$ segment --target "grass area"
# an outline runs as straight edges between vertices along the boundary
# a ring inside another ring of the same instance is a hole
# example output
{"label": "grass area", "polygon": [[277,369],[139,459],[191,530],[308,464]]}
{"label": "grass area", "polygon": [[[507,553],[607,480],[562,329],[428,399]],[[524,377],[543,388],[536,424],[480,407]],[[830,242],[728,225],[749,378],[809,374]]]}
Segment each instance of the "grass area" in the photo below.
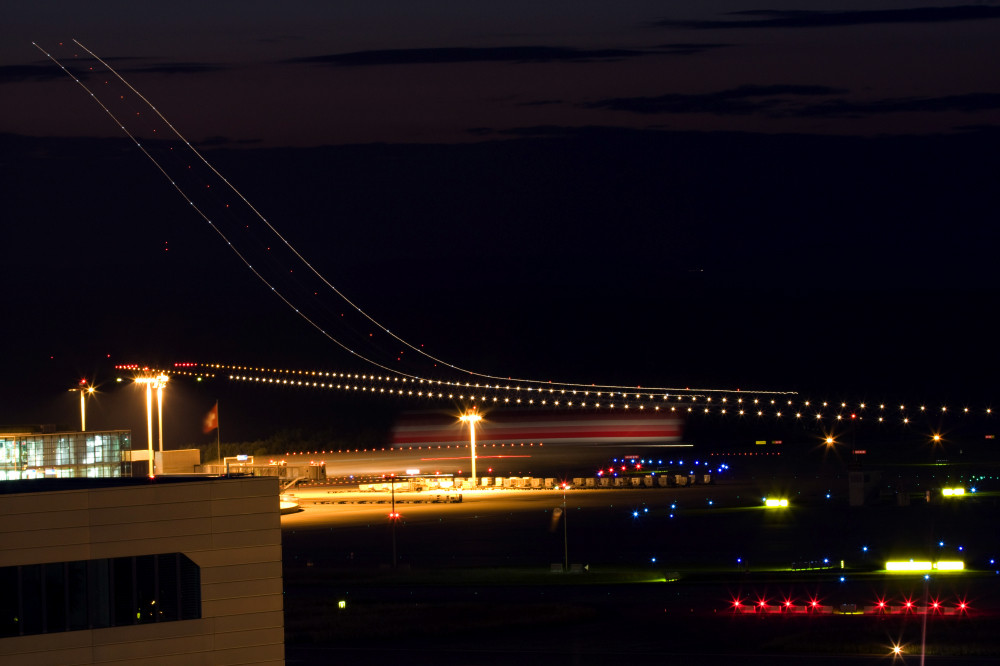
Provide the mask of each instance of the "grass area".
{"label": "grass area", "polygon": [[296,621],[286,623],[286,639],[287,643],[340,644],[347,642],[361,644],[376,639],[381,641],[406,643],[417,640],[430,640],[434,642],[453,642],[468,633],[487,635],[501,631],[508,634],[555,630],[570,624],[596,621],[596,609],[563,603],[508,603],[484,605],[476,602],[398,603],[349,603],[341,609],[338,605],[339,599],[315,599],[296,609]]}
{"label": "grass area", "polygon": [[328,584],[333,580],[349,580],[352,586],[381,585],[438,587],[442,585],[453,586],[498,586],[521,585],[570,586],[593,585],[661,583],[676,579],[680,572],[618,567],[593,567],[579,572],[563,573],[540,568],[492,567],[473,568],[421,569],[400,568],[336,569],[316,567],[306,567],[290,572],[286,571],[286,581],[292,581],[297,585],[311,585]]}

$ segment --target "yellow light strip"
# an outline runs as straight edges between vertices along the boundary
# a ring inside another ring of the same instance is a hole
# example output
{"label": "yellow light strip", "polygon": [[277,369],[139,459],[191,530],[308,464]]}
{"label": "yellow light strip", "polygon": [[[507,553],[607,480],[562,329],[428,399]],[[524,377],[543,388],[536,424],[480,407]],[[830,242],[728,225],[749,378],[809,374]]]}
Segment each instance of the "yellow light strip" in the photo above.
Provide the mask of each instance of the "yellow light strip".
{"label": "yellow light strip", "polygon": [[959,571],[964,570],[964,561],[939,561],[937,562],[908,560],[910,561],[887,561],[885,567],[886,571],[895,572],[917,572],[921,573],[935,571]]}
{"label": "yellow light strip", "polygon": [[886,571],[903,572],[920,572],[931,571],[933,567],[932,561],[911,561],[887,561],[885,567]]}

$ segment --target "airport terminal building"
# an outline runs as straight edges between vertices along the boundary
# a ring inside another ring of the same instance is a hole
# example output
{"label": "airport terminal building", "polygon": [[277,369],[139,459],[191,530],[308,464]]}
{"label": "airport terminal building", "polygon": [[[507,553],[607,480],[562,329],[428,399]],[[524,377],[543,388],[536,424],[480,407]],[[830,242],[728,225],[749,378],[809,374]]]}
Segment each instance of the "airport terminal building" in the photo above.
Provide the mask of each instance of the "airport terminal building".
{"label": "airport terminal building", "polygon": [[41,478],[110,477],[127,477],[132,475],[132,466],[126,453],[132,448],[130,430],[90,431],[58,431],[53,427],[0,428],[0,482]]}
{"label": "airport terminal building", "polygon": [[[283,588],[278,482],[276,477],[210,477],[170,476],[129,478],[119,473],[103,478],[41,478],[0,482],[0,617],[0,664],[130,664],[155,665],[284,664]],[[14,444],[35,454],[37,444],[19,439]],[[76,443],[85,454],[92,449],[86,440]],[[87,433],[95,442],[94,458],[100,433]],[[44,461],[47,440],[41,438],[42,457]],[[119,442],[111,435],[111,449]]]}

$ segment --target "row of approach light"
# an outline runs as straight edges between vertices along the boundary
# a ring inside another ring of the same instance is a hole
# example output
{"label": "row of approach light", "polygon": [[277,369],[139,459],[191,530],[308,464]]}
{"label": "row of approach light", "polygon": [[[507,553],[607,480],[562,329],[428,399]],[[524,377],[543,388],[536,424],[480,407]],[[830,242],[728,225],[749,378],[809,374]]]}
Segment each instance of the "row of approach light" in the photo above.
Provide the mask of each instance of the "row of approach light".
{"label": "row of approach light", "polygon": [[[268,368],[239,365],[182,363],[174,366],[192,367],[202,365],[216,370],[237,371],[294,376],[358,379],[437,385],[492,390],[509,390],[545,393],[602,395],[627,397],[632,394],[637,400],[647,393],[652,400],[658,395],[678,397],[679,396],[706,397],[701,394],[730,394],[739,392],[739,389],[722,389],[658,388],[643,390],[641,386],[633,387],[555,382],[545,382],[526,380],[513,380],[515,385],[504,385],[464,381],[436,380],[402,373],[380,376],[357,373],[332,371]],[[748,393],[760,395],[795,395],[793,391],[756,390]],[[532,384],[543,384],[546,386],[536,386]]]}
{"label": "row of approach light", "polygon": [[[667,410],[676,412],[803,419],[846,421],[864,420],[863,410],[874,408],[859,402],[857,411],[850,413],[825,414],[824,409],[848,409],[848,403],[842,402],[838,405],[827,402],[815,403],[807,400],[798,405],[793,400],[786,400],[784,407],[775,399],[716,397],[692,394],[686,395],[583,390],[578,389],[467,384],[410,378],[343,373],[316,372],[317,377],[327,377],[335,381],[326,381],[244,374],[229,374],[229,380],[279,385],[367,392],[391,395],[424,397],[433,399],[466,400],[474,403],[562,407],[644,409],[648,403],[662,399],[662,403],[649,405],[654,411]],[[892,410],[883,403],[878,405],[876,420],[881,423],[897,420],[887,415]],[[974,413],[970,407],[952,412],[964,415]],[[900,404],[900,414],[908,414],[906,404]],[[933,413],[923,405],[918,408],[919,413]],[[502,396],[487,394],[498,391],[514,394]],[[903,416],[900,423],[910,424],[910,416]],[[803,413],[802,407],[817,410],[811,414]],[[460,392],[440,390],[447,387],[458,388]],[[941,406],[940,413],[949,413],[948,406]],[[982,413],[991,416],[992,408],[985,408]],[[540,397],[520,397],[522,392]],[[379,387],[379,382],[392,385]],[[463,388],[472,389],[467,395]]]}
{"label": "row of approach light", "polygon": [[[718,397],[698,394],[630,393],[623,391],[601,391],[572,388],[540,387],[460,383],[401,376],[381,376],[353,373],[253,368],[257,371],[348,380],[339,383],[257,375],[228,375],[229,380],[312,388],[369,392],[373,394],[417,397],[432,399],[467,400],[473,403],[490,404],[591,408],[598,409],[646,409],[643,400],[653,401],[663,397],[663,411],[710,414],[805,419],[811,418],[801,411],[784,410],[776,399]],[[458,393],[431,390],[433,385],[476,389],[480,391],[501,391],[554,396],[613,397],[620,396],[625,402],[613,402],[561,399],[506,397]],[[805,399],[800,406],[818,410],[810,416],[815,420],[832,419],[836,421],[864,420],[859,413],[827,415],[820,410],[828,408],[838,409],[838,405],[824,401],[819,404]],[[229,366],[217,364],[177,363],[173,373],[201,378],[216,376],[213,372],[202,372],[186,369],[199,366],[222,369],[251,369],[247,366]],[[878,404],[878,423],[886,422],[886,403]],[[377,387],[365,384],[378,382],[414,387],[410,388]],[[115,366],[119,369],[139,369],[137,364]],[[967,415],[973,412],[968,406],[954,413]],[[861,401],[857,410],[874,409]],[[784,405],[794,408],[797,403],[786,398]],[[849,402],[839,402],[839,409],[847,410]],[[934,412],[923,405],[917,409],[923,413]],[[650,405],[653,411],[661,411],[661,404]],[[910,423],[910,417],[904,416],[900,422],[905,425]],[[899,404],[899,412],[906,413],[906,404]],[[992,415],[992,409],[985,407],[984,415]],[[948,406],[941,406],[941,413],[948,413]],[[705,406],[695,405],[700,398]],[[940,436],[935,436],[935,441],[940,441]],[[677,404],[668,403],[673,399]]]}
{"label": "row of approach light", "polygon": [[[797,606],[794,599],[788,598],[783,599],[779,604],[770,604],[767,598],[758,598],[754,603],[749,603],[743,598],[733,598],[732,603],[733,610],[750,610],[781,609],[790,610],[799,608],[808,610],[817,611],[825,608],[830,609],[829,605],[824,607],[820,599],[814,598],[809,599],[808,603],[801,606]],[[879,597],[876,602],[867,607],[879,614],[886,613],[895,608],[901,609],[905,612],[916,612],[924,609],[938,612],[944,610],[947,606],[938,599],[931,600],[927,607],[918,606],[912,598],[904,598],[900,604],[893,604],[891,600]],[[960,597],[952,608],[957,611],[963,613],[968,612],[969,608],[968,602]]]}

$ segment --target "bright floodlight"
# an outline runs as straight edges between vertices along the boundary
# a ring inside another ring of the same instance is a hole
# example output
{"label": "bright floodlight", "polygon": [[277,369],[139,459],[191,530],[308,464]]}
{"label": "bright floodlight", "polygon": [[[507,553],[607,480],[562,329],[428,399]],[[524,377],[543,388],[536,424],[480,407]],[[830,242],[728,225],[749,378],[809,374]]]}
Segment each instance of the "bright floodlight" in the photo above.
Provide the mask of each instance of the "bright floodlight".
{"label": "bright floodlight", "polygon": [[834,443],[834,439],[832,436],[828,436],[825,440],[826,444],[829,445],[833,445]]}
{"label": "bright floodlight", "polygon": [[947,497],[964,496],[965,492],[964,487],[955,487],[953,488],[942,488],[942,495]]}
{"label": "bright floodlight", "polygon": [[765,500],[765,506],[768,508],[783,508],[788,506],[788,499],[775,499],[769,498]]}

